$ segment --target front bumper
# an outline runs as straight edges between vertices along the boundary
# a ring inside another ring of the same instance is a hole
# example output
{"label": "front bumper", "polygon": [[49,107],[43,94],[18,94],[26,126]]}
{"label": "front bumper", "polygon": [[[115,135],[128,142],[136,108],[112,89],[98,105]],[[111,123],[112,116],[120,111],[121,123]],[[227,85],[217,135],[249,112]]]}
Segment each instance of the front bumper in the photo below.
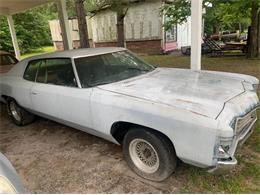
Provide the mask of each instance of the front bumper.
{"label": "front bumper", "polygon": [[224,161],[225,160],[221,160],[217,161],[217,165],[213,168],[209,169],[208,172],[213,173],[218,173],[216,174],[223,173],[227,172],[232,169],[237,165],[237,161],[235,157],[230,157],[230,158]]}
{"label": "front bumper", "polygon": [[[255,124],[257,120],[257,116],[254,121],[244,130],[238,135],[235,136],[234,139],[233,143],[231,147],[230,154],[230,158],[226,159],[218,159],[216,163],[216,166],[212,168],[212,166],[208,171],[208,172],[213,173],[220,173],[227,172],[227,170],[229,170],[233,168],[237,165],[237,161],[235,157],[234,158],[235,151],[236,151],[238,147],[242,146],[244,142],[248,139],[253,132]],[[252,111],[253,112],[257,110],[257,108]],[[248,114],[250,114],[249,112]]]}

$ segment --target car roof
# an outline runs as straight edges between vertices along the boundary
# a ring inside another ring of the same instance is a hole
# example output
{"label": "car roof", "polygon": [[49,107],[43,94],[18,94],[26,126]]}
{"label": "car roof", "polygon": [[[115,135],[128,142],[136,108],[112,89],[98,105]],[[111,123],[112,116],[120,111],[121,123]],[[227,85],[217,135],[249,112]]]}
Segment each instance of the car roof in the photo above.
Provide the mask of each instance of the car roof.
{"label": "car roof", "polygon": [[27,60],[34,60],[46,58],[74,58],[91,56],[96,55],[100,55],[102,54],[116,52],[126,50],[125,48],[115,47],[102,47],[98,48],[91,48],[77,49],[61,51],[58,51],[50,53],[39,55],[27,58]]}

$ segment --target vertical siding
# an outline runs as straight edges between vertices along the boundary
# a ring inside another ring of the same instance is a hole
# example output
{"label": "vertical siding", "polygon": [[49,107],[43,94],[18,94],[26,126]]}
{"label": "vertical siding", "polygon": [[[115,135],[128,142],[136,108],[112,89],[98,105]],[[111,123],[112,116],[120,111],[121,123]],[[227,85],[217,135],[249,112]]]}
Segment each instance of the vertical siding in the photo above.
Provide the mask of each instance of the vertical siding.
{"label": "vertical siding", "polygon": [[[159,9],[161,5],[161,1],[157,1],[155,2],[148,2],[132,4],[129,9],[125,18],[125,32],[126,40],[134,40],[155,39],[161,39],[161,27],[162,29],[161,17],[159,13]],[[94,42],[109,42],[117,40],[116,27],[116,13],[109,10],[104,10],[93,17],[92,22],[92,28],[96,30],[93,31],[93,38]]]}
{"label": "vertical siding", "polygon": [[186,23],[179,25],[177,25],[177,37],[178,49],[179,49],[183,46],[190,46],[191,44],[191,17],[189,17]]}
{"label": "vertical siding", "polygon": [[[49,22],[50,29],[51,31],[52,41],[62,41],[61,30],[59,22],[59,20],[52,20],[50,21]],[[69,21],[70,33],[72,37],[72,40],[79,40],[78,26],[78,22],[77,19],[72,19],[70,20]],[[92,24],[91,20],[86,17],[88,28],[89,39],[92,39]]]}
{"label": "vertical siding", "polygon": [[[130,7],[125,18],[125,33],[126,41],[134,41],[157,40],[161,40],[161,47],[165,49],[164,37],[163,24],[163,18],[160,14],[159,10],[162,2],[159,0],[154,1],[147,1],[140,3],[133,3]],[[100,12],[92,18],[86,18],[88,26],[89,38],[93,40],[93,42],[98,43],[109,42],[111,43],[117,41],[116,20],[116,13],[109,10],[105,10]],[[175,46],[174,47],[179,49],[183,46],[187,46],[191,44],[191,21],[188,17],[188,22],[181,25],[177,25],[177,42],[174,42]],[[49,22],[53,42],[58,42],[62,41],[61,31],[60,26],[58,20],[53,20]],[[69,21],[71,32],[73,42],[79,40],[78,27],[78,23],[76,19],[74,19]]]}

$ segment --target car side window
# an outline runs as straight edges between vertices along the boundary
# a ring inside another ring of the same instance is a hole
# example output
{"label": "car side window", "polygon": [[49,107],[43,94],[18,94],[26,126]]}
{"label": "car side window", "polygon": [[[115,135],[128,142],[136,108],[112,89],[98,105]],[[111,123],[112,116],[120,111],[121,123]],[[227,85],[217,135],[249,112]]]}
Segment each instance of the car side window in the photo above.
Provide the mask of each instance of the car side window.
{"label": "car side window", "polygon": [[46,61],[44,60],[40,60],[39,63],[39,69],[37,75],[36,82],[42,83],[46,83],[47,79],[47,77],[46,70],[47,72],[46,65]]}
{"label": "car side window", "polygon": [[65,86],[73,87],[77,87],[77,85],[72,65],[71,60],[71,59],[64,58],[61,58],[57,59],[48,59],[44,60],[41,64],[38,72],[36,81],[42,83],[58,85]]}
{"label": "car side window", "polygon": [[35,79],[39,65],[42,62],[40,61],[33,61],[29,62],[29,63],[25,71],[24,76],[23,78],[29,81],[35,81]]}

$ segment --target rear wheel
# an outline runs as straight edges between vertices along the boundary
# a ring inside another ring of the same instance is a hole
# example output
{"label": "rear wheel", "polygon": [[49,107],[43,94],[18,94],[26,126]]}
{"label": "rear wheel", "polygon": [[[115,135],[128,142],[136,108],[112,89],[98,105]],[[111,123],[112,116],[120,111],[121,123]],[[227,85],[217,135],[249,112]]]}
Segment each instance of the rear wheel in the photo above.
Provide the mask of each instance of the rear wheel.
{"label": "rear wheel", "polygon": [[29,124],[33,122],[35,118],[35,116],[27,111],[17,104],[17,103],[14,99],[10,99],[9,98],[7,108],[8,106],[8,112],[11,117],[13,121],[16,125],[21,126]]}
{"label": "rear wheel", "polygon": [[133,129],[128,132],[125,136],[123,144],[123,150],[125,158],[128,164],[132,170],[140,176],[150,180],[157,181],[161,181],[165,179],[171,175],[175,169],[177,163],[177,159],[174,148],[171,142],[167,138],[160,134],[156,132],[151,131],[141,128]]}

